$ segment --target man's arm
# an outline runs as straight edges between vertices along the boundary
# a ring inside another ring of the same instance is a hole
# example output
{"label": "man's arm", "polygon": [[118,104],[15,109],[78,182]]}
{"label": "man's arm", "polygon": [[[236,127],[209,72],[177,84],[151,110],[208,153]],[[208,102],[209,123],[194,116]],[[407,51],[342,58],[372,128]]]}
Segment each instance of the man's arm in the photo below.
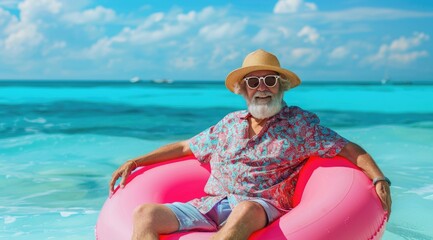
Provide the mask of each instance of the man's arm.
{"label": "man's arm", "polygon": [[189,139],[184,141],[178,142],[163,146],[143,156],[130,160],[126,162],[122,165],[113,173],[112,178],[109,184],[110,193],[114,191],[114,187],[117,179],[122,178],[119,186],[123,187],[125,183],[127,177],[133,170],[139,166],[145,166],[166,161],[185,156],[193,154],[189,146]]}
{"label": "man's arm", "polygon": [[[385,177],[384,175],[373,159],[365,150],[355,143],[350,142],[340,151],[339,155],[346,158],[355,164],[362,169],[365,174],[371,179],[379,178],[383,179]],[[384,210],[388,212],[388,220],[391,213],[391,207],[392,203],[389,183],[385,181],[378,181],[375,186],[375,190],[381,201],[383,206]]]}

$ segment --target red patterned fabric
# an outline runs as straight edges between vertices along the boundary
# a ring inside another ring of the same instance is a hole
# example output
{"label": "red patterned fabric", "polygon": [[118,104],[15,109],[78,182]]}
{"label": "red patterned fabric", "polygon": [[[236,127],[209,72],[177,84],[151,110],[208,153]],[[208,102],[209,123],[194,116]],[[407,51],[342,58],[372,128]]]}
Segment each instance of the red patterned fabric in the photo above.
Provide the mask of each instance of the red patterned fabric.
{"label": "red patterned fabric", "polygon": [[319,124],[320,120],[316,115],[297,107],[290,107],[284,106],[280,112],[269,119],[259,134],[250,139],[248,131],[248,119],[251,115],[246,111],[240,111],[228,114],[220,122],[190,139],[190,147],[196,158],[201,162],[209,162],[211,166],[211,174],[205,188],[205,192],[209,195],[200,199],[195,199],[189,202],[196,207],[203,213],[207,213],[216,203],[227,197],[232,208],[239,202],[259,198],[269,202],[276,207],[284,211],[290,210],[292,206],[291,200],[296,186],[298,173],[304,164],[306,159],[311,156],[332,157],[338,154],[348,141],[330,129]]}

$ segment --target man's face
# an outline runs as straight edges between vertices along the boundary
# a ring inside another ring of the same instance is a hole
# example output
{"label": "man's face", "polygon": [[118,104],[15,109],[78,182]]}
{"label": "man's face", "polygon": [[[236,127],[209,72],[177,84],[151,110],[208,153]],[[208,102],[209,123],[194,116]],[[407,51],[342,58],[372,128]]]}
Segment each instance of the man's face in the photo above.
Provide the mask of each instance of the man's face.
{"label": "man's face", "polygon": [[[264,82],[265,81],[260,81],[259,85],[256,89],[252,89],[247,86],[246,85],[246,90],[247,98],[248,102],[254,102],[258,104],[265,104],[270,102],[271,101],[271,97],[264,97],[260,94],[255,94],[258,92],[268,92],[275,96],[279,93],[279,86],[281,84],[277,83],[274,87],[267,87]],[[248,74],[244,77],[252,77],[250,76],[263,77],[269,75],[277,75],[278,73],[273,71],[265,70],[258,70],[260,71],[255,71]]]}
{"label": "man's face", "polygon": [[[244,97],[246,98],[248,109],[252,116],[259,119],[263,119],[268,118],[276,114],[281,110],[282,106],[283,91],[280,91],[280,83],[278,82],[273,86],[269,87],[265,84],[263,80],[260,80],[256,89],[252,89],[246,85],[245,87],[246,89]],[[258,77],[263,77],[269,75],[277,75],[277,73],[273,71],[265,70],[261,70],[252,72],[244,77],[249,77],[253,76]]]}

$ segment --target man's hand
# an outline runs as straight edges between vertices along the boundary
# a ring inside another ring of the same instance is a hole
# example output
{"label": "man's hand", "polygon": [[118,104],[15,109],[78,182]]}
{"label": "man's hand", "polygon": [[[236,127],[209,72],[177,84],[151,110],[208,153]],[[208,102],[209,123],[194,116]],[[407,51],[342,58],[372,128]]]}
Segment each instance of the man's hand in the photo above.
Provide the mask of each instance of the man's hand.
{"label": "man's hand", "polygon": [[391,212],[391,208],[392,202],[391,198],[390,187],[388,183],[384,181],[380,181],[376,183],[375,189],[377,194],[381,201],[383,209],[387,212],[388,222],[390,217]]}
{"label": "man's hand", "polygon": [[121,177],[120,187],[123,188],[125,184],[127,178],[133,170],[140,166],[147,166],[152,164],[159,163],[189,155],[193,154],[189,146],[189,140],[185,140],[178,142],[174,143],[163,146],[150,153],[140,157],[130,160],[126,162],[122,165],[112,174],[112,178],[109,184],[109,189],[110,197],[112,193],[113,193],[116,181]]}
{"label": "man's hand", "polygon": [[122,165],[112,174],[112,178],[109,184],[110,195],[113,193],[115,184],[116,182],[119,178],[120,177],[122,178],[120,182],[120,187],[123,188],[125,184],[125,181],[132,171],[138,167],[137,163],[134,161],[131,160],[126,162]]}

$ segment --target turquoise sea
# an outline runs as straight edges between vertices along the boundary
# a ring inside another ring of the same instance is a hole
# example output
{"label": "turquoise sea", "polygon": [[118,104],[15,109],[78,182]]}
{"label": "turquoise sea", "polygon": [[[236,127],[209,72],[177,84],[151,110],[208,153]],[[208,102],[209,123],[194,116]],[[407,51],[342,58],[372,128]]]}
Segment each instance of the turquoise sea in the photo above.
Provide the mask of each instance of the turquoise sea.
{"label": "turquoise sea", "polygon": [[[108,183],[113,171],[126,160],[143,154],[163,144],[189,138],[213,124],[230,112],[245,108],[244,99],[227,91],[222,82],[176,82],[169,84],[114,82],[44,82],[2,81],[0,85],[0,190],[0,239],[94,239],[94,227],[100,210],[108,194]],[[433,85],[395,85],[305,84],[286,93],[284,98],[288,105],[296,105],[318,114],[324,125],[332,128],[345,137],[359,144],[371,153],[384,172],[392,181],[393,211],[383,239],[433,239]]]}

